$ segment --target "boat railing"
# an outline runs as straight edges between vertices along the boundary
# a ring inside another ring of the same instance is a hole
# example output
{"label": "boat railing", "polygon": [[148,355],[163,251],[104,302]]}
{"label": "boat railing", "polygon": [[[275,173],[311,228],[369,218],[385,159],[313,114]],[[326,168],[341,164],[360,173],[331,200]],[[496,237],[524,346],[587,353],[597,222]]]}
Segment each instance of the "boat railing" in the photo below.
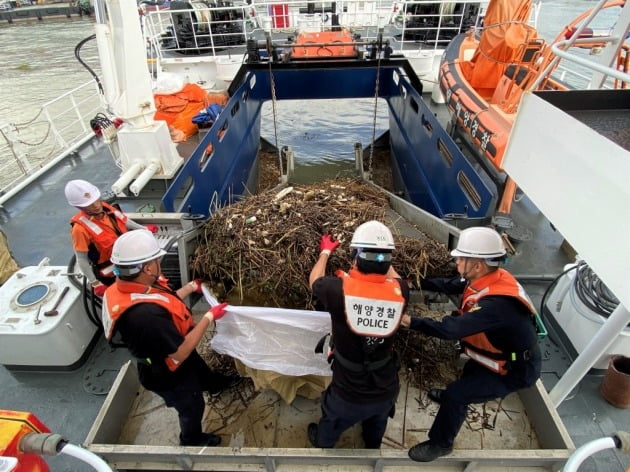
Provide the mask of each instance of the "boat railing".
{"label": "boat railing", "polygon": [[[630,84],[630,77],[628,73],[630,68],[630,46],[627,41],[627,28],[630,10],[623,0],[600,0],[595,6],[565,28],[563,32],[551,45],[549,59],[531,86],[531,90],[542,88],[551,77],[560,78],[574,88],[627,88]],[[604,34],[587,34],[595,20],[602,11],[614,7],[622,8],[622,12],[614,27]]]}
{"label": "boat railing", "polygon": [[361,35],[363,41],[375,40],[381,31],[394,51],[443,48],[456,35],[480,24],[488,2],[444,0],[440,1],[414,0],[399,2],[380,0],[344,0],[328,3],[319,3],[289,0],[281,2],[251,0],[250,3],[223,4],[218,6],[196,3],[188,4],[191,8],[146,11],[143,16],[143,29],[152,50],[152,54],[158,61],[167,58],[201,55],[210,57],[245,54],[248,40],[264,40],[269,32],[272,42],[285,42],[288,36],[304,31],[313,32],[323,31],[335,26],[346,27]]}
{"label": "boat railing", "polygon": [[423,0],[410,0],[398,3],[394,23],[400,30],[398,48],[402,50],[413,47],[424,49],[444,49],[454,36],[481,25],[489,1],[448,1],[434,2]]}
{"label": "boat railing", "polygon": [[0,155],[4,156],[0,168],[0,205],[4,204],[7,200],[33,180],[79,148],[95,135],[89,125],[90,120],[98,113],[103,111],[101,99],[95,81],[90,81],[65,93],[59,97],[42,105],[34,117],[26,123],[0,123]]}

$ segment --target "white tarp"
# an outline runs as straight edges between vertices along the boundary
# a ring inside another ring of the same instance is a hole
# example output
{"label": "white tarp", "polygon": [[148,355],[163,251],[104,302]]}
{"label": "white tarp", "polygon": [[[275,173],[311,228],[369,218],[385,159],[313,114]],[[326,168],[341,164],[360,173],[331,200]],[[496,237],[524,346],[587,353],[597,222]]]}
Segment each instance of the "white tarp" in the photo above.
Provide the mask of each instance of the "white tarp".
{"label": "white tarp", "polygon": [[246,307],[229,305],[225,316],[216,321],[216,333],[211,342],[212,349],[221,354],[226,354],[238,359],[250,368],[273,371],[284,375],[295,376],[312,375],[331,376],[330,367],[325,358],[326,344],[323,355],[313,352],[319,340],[331,330],[330,314],[326,312],[287,309],[267,307]]}

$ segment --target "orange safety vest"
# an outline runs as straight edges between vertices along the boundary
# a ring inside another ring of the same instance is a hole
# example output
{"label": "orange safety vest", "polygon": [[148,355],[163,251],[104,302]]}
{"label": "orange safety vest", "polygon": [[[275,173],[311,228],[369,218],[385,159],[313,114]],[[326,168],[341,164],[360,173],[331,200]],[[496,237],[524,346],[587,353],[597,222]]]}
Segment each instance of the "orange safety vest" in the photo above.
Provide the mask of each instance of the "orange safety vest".
{"label": "orange safety vest", "polygon": [[398,281],[385,275],[375,274],[364,274],[352,268],[349,273],[339,270],[335,274],[342,279],[344,298],[346,321],[350,329],[355,333],[362,336],[379,337],[388,337],[394,334],[398,328],[401,320],[405,301]]}
{"label": "orange safety vest", "polygon": [[[500,268],[495,271],[486,275],[471,283],[465,288],[459,313],[463,315],[472,314],[480,299],[486,296],[500,295],[513,297],[525,305],[533,316],[536,311],[531,301],[518,281],[506,270]],[[480,332],[463,338],[461,342],[465,353],[471,358],[492,371],[505,375],[508,371],[507,365],[510,360],[516,360],[518,353],[511,352],[507,353],[493,346],[484,332]]]}
{"label": "orange safety vest", "polygon": [[[74,216],[70,221],[70,225],[79,224],[90,234],[92,242],[95,246],[99,254],[98,266],[109,261],[114,243],[120,234],[127,232],[126,223],[128,219],[126,215],[114,207],[105,202],[101,202],[106,214],[101,218],[93,218],[85,212],[81,211]],[[118,231],[112,231],[112,228],[104,223],[105,218],[111,218],[113,215],[115,225]],[[111,270],[102,269],[103,275],[108,276],[113,275]],[[113,268],[113,266],[109,265],[107,269]]]}
{"label": "orange safety vest", "polygon": [[[103,299],[102,320],[106,338],[111,339],[115,331],[115,323],[126,310],[138,303],[153,303],[161,306],[169,312],[172,320],[178,332],[184,337],[195,325],[190,309],[186,305],[168,286],[165,278],[160,277],[156,283],[165,290],[155,290],[154,287],[128,281],[117,279],[115,283],[107,289]],[[170,357],[166,357],[165,362],[170,371],[175,371],[181,363]]]}

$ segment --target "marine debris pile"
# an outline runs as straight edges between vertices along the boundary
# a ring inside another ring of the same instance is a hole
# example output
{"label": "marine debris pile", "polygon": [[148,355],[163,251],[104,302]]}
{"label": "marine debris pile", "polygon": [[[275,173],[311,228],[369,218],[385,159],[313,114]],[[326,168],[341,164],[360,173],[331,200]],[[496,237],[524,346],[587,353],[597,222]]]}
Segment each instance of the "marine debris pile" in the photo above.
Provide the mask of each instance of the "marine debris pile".
{"label": "marine debris pile", "polygon": [[319,239],[322,234],[331,234],[343,244],[333,253],[328,264],[328,273],[332,274],[337,268],[347,270],[351,264],[351,252],[349,245],[354,230],[363,222],[374,219],[385,222],[391,228],[395,239],[394,268],[416,288],[421,278],[449,273],[451,259],[446,248],[441,244],[421,233],[421,237],[412,237],[398,232],[396,224],[392,219],[386,195],[376,187],[357,180],[347,179],[335,179],[314,184],[289,187],[279,192],[270,190],[245,198],[214,213],[201,232],[201,239],[192,262],[194,275],[210,281],[220,297],[236,289],[241,302],[255,300],[258,305],[303,309],[313,309],[308,280],[309,273],[319,254]]}
{"label": "marine debris pile", "polygon": [[[396,243],[394,254],[394,268],[414,288],[419,288],[420,278],[450,274],[452,269],[450,256],[445,246],[416,230],[410,235],[401,223],[401,218],[390,209],[386,194],[373,185],[353,179],[334,179],[310,185],[299,185],[281,190],[269,190],[245,198],[214,213],[201,232],[201,239],[192,262],[194,275],[209,281],[218,299],[227,299],[234,304],[302,309],[313,309],[313,302],[307,278],[319,254],[319,239],[322,234],[331,234],[343,243],[332,255],[327,265],[327,274],[333,274],[336,269],[348,269],[351,264],[351,250],[348,245],[358,224],[374,219],[385,222],[392,230]],[[452,343],[428,338],[418,333],[401,330],[397,344],[404,366],[408,367],[418,385],[432,385],[453,377],[454,350]],[[427,310],[421,305],[410,306],[410,311]]]}

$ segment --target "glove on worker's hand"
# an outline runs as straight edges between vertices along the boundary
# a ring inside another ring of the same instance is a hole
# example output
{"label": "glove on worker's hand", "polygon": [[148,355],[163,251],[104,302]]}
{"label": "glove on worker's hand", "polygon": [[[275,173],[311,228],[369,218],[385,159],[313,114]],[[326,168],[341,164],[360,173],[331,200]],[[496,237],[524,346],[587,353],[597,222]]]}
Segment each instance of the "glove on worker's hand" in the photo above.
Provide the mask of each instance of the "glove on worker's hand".
{"label": "glove on worker's hand", "polygon": [[213,307],[207,312],[206,312],[204,316],[211,321],[215,321],[223,317],[226,313],[225,309],[229,303],[224,302],[220,304]]}
{"label": "glove on worker's hand", "polygon": [[194,291],[195,292],[200,294],[203,293],[202,288],[202,283],[203,283],[201,279],[196,279],[190,282],[190,283]]}
{"label": "glove on worker's hand", "polygon": [[325,234],[327,235],[322,235],[320,242],[320,254],[323,253],[329,255],[340,245],[339,241],[333,239],[332,235]]}
{"label": "glove on worker's hand", "polygon": [[107,288],[107,286],[103,284],[99,284],[99,285],[93,287],[93,293],[97,296],[102,298]]}
{"label": "glove on worker's hand", "polygon": [[156,225],[152,224],[148,224],[144,226],[147,230],[154,234],[157,234],[159,230],[159,227]]}

